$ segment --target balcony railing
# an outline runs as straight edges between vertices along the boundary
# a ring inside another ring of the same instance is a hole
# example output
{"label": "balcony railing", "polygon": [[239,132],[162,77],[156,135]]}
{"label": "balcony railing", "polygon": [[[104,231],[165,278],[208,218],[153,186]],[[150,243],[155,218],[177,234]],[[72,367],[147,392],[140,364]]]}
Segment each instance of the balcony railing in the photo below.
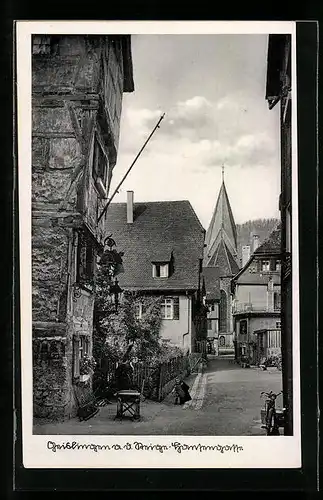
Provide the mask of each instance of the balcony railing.
{"label": "balcony railing", "polygon": [[239,302],[233,305],[233,314],[245,312],[278,312],[282,311],[280,305],[269,306],[265,304],[264,305],[260,304],[247,303],[243,302]]}

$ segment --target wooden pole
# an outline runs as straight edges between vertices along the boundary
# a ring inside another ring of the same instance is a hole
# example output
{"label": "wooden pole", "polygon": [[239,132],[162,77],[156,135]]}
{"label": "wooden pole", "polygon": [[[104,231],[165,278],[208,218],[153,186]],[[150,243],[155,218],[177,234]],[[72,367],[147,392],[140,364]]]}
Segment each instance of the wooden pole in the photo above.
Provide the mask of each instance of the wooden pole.
{"label": "wooden pole", "polygon": [[121,186],[133,167],[139,157],[149,141],[159,126],[165,115],[165,112],[160,118],[153,130],[149,136],[140,150],[132,163],[124,176],[113,193],[111,197],[103,209],[98,219],[98,224],[105,213],[115,195],[117,194],[120,187]]}

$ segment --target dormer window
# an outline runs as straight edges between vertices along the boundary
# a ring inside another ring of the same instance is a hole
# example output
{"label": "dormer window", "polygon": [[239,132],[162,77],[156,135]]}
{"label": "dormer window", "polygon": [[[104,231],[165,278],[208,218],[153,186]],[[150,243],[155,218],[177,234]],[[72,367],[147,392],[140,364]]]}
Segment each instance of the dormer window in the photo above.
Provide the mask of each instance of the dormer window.
{"label": "dormer window", "polygon": [[270,261],[268,260],[262,260],[261,264],[261,268],[263,272],[269,272],[270,270]]}
{"label": "dormer window", "polygon": [[165,278],[169,277],[169,263],[153,263],[153,270],[152,268],[153,277],[158,278]]}

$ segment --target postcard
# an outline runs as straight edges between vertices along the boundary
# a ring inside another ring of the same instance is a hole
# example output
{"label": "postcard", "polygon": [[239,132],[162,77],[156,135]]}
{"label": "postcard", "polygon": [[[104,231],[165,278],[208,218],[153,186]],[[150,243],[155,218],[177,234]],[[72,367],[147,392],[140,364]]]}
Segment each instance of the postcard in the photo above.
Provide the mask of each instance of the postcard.
{"label": "postcard", "polygon": [[16,35],[20,269],[22,424],[23,466],[34,468],[301,468],[299,314],[296,22],[150,21],[17,21]]}

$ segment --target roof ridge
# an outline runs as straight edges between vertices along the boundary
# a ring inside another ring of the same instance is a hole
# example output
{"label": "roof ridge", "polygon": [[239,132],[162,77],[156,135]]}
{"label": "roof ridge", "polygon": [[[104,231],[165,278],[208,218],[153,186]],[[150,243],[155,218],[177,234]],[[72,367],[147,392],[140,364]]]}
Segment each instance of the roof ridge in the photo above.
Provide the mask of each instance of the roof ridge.
{"label": "roof ridge", "polygon": [[[185,202],[186,203],[191,204],[189,200],[187,199],[181,199],[179,200],[162,200],[144,201],[146,200],[139,201],[135,201],[134,204],[139,204],[143,203],[148,204],[167,203],[181,203]],[[123,204],[125,205],[127,204],[126,200],[125,202],[111,202],[111,205],[115,205],[119,204],[119,205]]]}
{"label": "roof ridge", "polygon": [[188,199],[187,201],[192,212],[201,229],[203,230],[205,236],[206,232],[206,231],[198,217],[190,201]]}

